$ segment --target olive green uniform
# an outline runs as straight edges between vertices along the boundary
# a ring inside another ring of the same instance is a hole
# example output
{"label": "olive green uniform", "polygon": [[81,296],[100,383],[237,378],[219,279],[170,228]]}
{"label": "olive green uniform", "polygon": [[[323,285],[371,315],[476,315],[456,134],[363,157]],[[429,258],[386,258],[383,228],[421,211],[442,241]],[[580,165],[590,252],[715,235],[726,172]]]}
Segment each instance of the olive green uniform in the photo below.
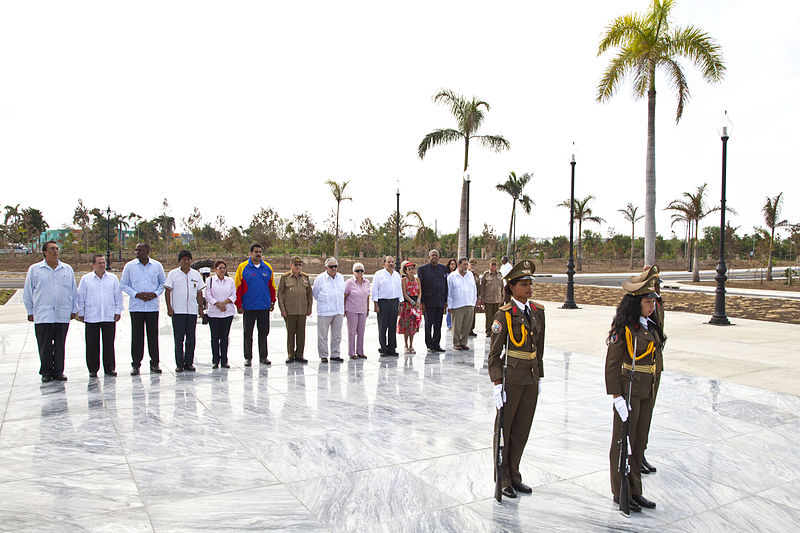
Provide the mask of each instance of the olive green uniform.
{"label": "olive green uniform", "polygon": [[[524,449],[528,439],[537,403],[539,379],[543,377],[543,364],[542,357],[544,345],[545,321],[544,306],[530,300],[531,318],[529,322],[525,315],[513,301],[500,307],[493,317],[491,347],[488,357],[489,377],[496,384],[503,378],[503,352],[508,345],[509,354],[505,380],[506,399],[504,405],[503,430],[505,447],[502,469],[502,486],[506,487],[522,481],[519,466]],[[510,315],[513,340],[522,343],[518,347],[509,339],[507,322]],[[527,331],[526,335],[521,334],[523,325]],[[495,435],[497,429],[498,417],[495,418]]]}
{"label": "olive green uniform", "polygon": [[[642,496],[641,473],[641,465],[648,438],[656,392],[663,366],[662,351],[663,341],[655,327],[651,325],[650,330],[637,324],[630,327],[632,336],[631,344],[635,347],[637,357],[645,353],[652,341],[655,349],[652,353],[636,361],[630,401],[629,430],[631,448],[629,480],[631,496]],[[632,358],[630,357],[626,339],[624,335],[612,335],[607,351],[605,375],[607,394],[620,395],[628,400]],[[611,489],[614,496],[618,498],[621,479],[619,474],[620,440],[622,433],[622,421],[615,408],[613,412],[613,433],[609,456]]]}
{"label": "olive green uniform", "polygon": [[278,287],[278,303],[286,324],[287,334],[287,359],[303,358],[305,339],[305,331],[306,317],[311,313],[313,303],[312,284],[308,275],[302,272],[295,276],[291,271],[282,275]]}
{"label": "olive green uniform", "polygon": [[481,278],[478,293],[480,300],[483,302],[485,310],[485,331],[487,336],[491,334],[491,328],[494,317],[499,309],[503,299],[503,291],[504,285],[502,277],[499,271],[493,274],[489,271],[486,271]]}

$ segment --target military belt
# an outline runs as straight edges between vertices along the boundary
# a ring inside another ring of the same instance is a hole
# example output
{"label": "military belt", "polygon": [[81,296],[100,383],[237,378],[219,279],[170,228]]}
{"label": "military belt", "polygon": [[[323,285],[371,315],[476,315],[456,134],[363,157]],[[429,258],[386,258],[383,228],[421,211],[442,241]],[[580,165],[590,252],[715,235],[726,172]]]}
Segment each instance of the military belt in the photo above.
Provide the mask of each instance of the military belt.
{"label": "military belt", "polygon": [[629,371],[633,370],[636,372],[651,374],[656,374],[656,364],[646,365],[636,365],[635,371],[631,364],[623,363],[622,368]]}
{"label": "military belt", "polygon": [[508,350],[508,355],[513,358],[525,360],[530,360],[535,359],[537,355],[536,351],[531,352],[516,350]]}

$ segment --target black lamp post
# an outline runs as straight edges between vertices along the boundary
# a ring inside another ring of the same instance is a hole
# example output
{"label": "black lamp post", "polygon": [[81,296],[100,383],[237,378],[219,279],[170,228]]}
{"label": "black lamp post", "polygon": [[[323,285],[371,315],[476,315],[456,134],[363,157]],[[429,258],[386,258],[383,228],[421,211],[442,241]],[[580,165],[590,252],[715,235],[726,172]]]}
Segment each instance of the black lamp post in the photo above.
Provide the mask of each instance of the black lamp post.
{"label": "black lamp post", "polygon": [[569,251],[569,255],[567,267],[567,288],[566,299],[562,307],[564,309],[578,309],[574,299],[574,276],[575,272],[574,267],[573,245],[574,205],[574,189],[575,177],[576,155],[575,143],[572,142],[570,157],[571,173],[570,215],[570,228]]}
{"label": "black lamp post", "polygon": [[720,244],[719,259],[717,267],[716,286],[715,308],[714,313],[709,322],[714,325],[731,325],[726,314],[725,289],[725,281],[727,280],[725,259],[724,255],[725,251],[725,224],[726,202],[726,171],[727,143],[732,125],[725,110],[724,118],[720,126],[720,134],[722,142],[722,176],[721,199]]}
{"label": "black lamp post", "polygon": [[400,260],[400,202],[399,179],[396,191],[396,249],[396,254],[395,259],[398,263]]}
{"label": "black lamp post", "polygon": [[469,224],[470,202],[470,182],[471,184],[470,174],[468,170],[464,170],[464,179],[466,183],[466,258],[470,260],[470,241]]}
{"label": "black lamp post", "polygon": [[110,237],[110,204],[107,208],[107,249],[106,253],[107,267],[110,271],[111,264],[111,260]]}

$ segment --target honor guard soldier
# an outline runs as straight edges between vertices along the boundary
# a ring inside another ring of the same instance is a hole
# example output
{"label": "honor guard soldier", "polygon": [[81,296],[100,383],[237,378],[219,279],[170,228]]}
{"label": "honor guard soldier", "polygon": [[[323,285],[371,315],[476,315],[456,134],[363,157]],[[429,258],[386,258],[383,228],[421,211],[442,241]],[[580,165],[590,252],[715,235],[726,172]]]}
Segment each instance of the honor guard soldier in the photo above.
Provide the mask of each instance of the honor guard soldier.
{"label": "honor guard soldier", "polygon": [[[650,319],[657,323],[663,334],[664,328],[664,312],[663,299],[661,295],[660,280],[659,276],[660,272],[659,267],[655,265],[645,265],[643,269],[643,279],[655,278],[654,287],[654,291],[657,295],[655,303],[655,310]],[[657,468],[650,464],[643,453],[641,471],[644,474],[657,473]],[[658,370],[659,374],[663,369],[663,357],[659,359],[661,366]],[[658,393],[658,385],[657,383],[654,392],[654,403]],[[667,338],[665,334],[663,340],[665,342]]]}
{"label": "honor guard soldier", "polygon": [[619,503],[621,484],[625,481],[620,474],[621,450],[622,444],[623,426],[627,419],[630,448],[628,459],[627,486],[630,490],[630,511],[639,511],[643,508],[653,508],[657,505],[642,495],[641,466],[648,439],[655,398],[663,366],[662,353],[664,337],[661,327],[652,317],[654,313],[656,297],[654,286],[657,279],[657,269],[651,269],[628,281],[623,282],[622,286],[626,293],[617,308],[607,339],[608,346],[605,369],[605,378],[607,393],[613,396],[613,433],[610,454],[610,479],[614,502]]}
{"label": "honor guard soldier", "polygon": [[[503,450],[501,471],[494,474],[501,476],[502,495],[509,498],[516,498],[516,492],[531,493],[532,489],[522,482],[519,465],[529,435],[540,390],[540,380],[543,376],[543,364],[542,357],[544,349],[545,319],[544,306],[531,300],[533,275],[536,266],[529,260],[522,260],[508,272],[504,279],[507,283],[504,289],[506,303],[495,313],[491,327],[492,335],[491,346],[488,358],[489,375],[494,384],[494,400],[499,413],[494,425],[496,437],[502,407],[502,442]],[[497,454],[498,442],[495,438],[495,450]]]}
{"label": "honor guard soldier", "polygon": [[300,257],[292,257],[291,270],[281,276],[278,288],[278,301],[281,313],[286,323],[287,335],[287,363],[296,362],[305,363],[309,362],[304,358],[305,332],[306,318],[311,314],[313,305],[312,284],[308,275],[302,271],[303,262]]}

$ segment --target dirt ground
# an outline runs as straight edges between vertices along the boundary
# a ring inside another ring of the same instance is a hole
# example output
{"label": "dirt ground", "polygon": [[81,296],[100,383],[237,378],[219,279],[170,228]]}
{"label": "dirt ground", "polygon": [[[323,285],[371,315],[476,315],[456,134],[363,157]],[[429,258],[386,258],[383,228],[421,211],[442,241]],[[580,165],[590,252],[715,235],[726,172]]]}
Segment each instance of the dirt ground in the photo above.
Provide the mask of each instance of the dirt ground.
{"label": "dirt ground", "polygon": [[[788,323],[793,324],[800,324],[800,301],[791,300],[733,296],[726,296],[726,313],[729,318],[740,318]],[[664,291],[663,296],[666,311],[674,311],[707,314],[710,318],[714,312],[715,295],[711,294],[687,293]],[[617,306],[624,292],[620,289],[575,285],[575,300],[577,304],[604,305]],[[564,301],[566,294],[566,285],[535,283],[533,300]]]}
{"label": "dirt ground", "polygon": [[[793,277],[791,286],[788,286],[785,280],[774,280],[769,282],[765,281],[747,281],[737,280],[733,281],[729,280],[725,283],[726,287],[732,288],[755,289],[777,291],[785,291],[800,292],[800,279]],[[691,284],[707,286],[716,286],[716,281],[703,281],[698,283],[681,283],[689,285]]]}

